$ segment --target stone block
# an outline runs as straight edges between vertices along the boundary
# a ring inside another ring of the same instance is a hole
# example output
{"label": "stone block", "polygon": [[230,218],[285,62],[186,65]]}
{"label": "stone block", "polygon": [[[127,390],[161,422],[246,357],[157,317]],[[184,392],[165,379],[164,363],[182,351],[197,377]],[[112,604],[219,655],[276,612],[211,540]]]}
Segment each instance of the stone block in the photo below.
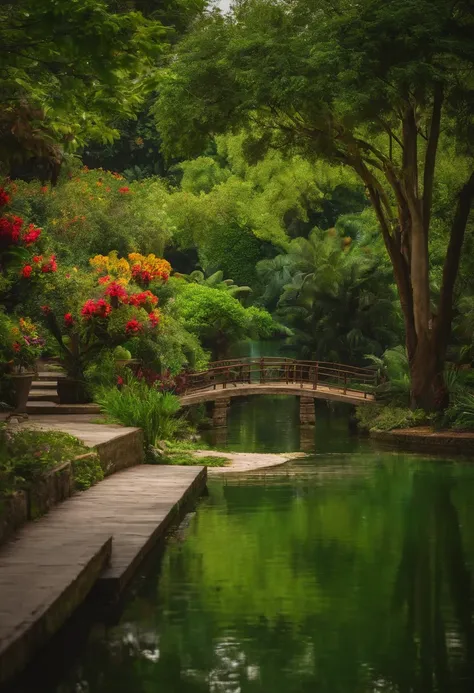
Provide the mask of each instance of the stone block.
{"label": "stone block", "polygon": [[0,545],[8,540],[18,528],[22,526],[28,519],[28,504],[27,495],[24,491],[20,491],[11,496],[0,499]]}
{"label": "stone block", "polygon": [[47,473],[42,477],[36,480],[34,484],[27,490],[28,500],[28,519],[34,520],[48,512],[52,507],[71,496],[73,489],[73,472],[71,462],[65,462]]}
{"label": "stone block", "polygon": [[115,473],[118,471],[140,464],[144,463],[144,453],[143,432],[139,429],[137,429],[114,438],[106,442],[98,444],[96,448],[105,477]]}

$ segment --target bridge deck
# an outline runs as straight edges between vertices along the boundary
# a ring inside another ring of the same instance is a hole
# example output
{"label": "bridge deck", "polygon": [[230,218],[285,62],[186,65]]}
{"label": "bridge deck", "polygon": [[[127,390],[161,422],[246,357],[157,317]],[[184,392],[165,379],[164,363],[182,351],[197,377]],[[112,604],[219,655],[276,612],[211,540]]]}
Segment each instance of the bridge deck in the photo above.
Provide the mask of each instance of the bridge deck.
{"label": "bridge deck", "polygon": [[339,387],[319,384],[315,390],[312,383],[288,383],[276,382],[274,383],[233,383],[211,385],[206,388],[199,389],[184,395],[180,399],[183,406],[195,404],[202,402],[235,397],[241,397],[253,395],[287,395],[345,402],[351,404],[361,404],[373,402],[375,398],[372,394],[356,390],[346,389]]}

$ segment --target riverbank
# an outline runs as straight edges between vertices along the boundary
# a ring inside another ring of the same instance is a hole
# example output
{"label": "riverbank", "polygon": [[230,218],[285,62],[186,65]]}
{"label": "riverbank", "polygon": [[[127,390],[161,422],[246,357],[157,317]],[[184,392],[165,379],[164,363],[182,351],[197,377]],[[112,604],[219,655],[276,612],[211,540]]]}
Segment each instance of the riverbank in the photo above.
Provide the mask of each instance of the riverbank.
{"label": "riverbank", "polygon": [[242,473],[270,468],[281,465],[293,459],[306,456],[306,453],[298,452],[293,452],[277,454],[261,453],[223,452],[212,450],[199,450],[194,453],[196,458],[205,457],[216,457],[225,456],[231,463],[224,467],[212,467],[208,468],[208,476],[219,476],[223,474]]}
{"label": "riverbank", "polygon": [[415,452],[425,452],[438,454],[474,456],[474,433],[465,432],[443,431],[435,431],[429,427],[416,427],[416,428],[387,431],[370,431],[370,438],[380,444],[400,449],[404,449]]}

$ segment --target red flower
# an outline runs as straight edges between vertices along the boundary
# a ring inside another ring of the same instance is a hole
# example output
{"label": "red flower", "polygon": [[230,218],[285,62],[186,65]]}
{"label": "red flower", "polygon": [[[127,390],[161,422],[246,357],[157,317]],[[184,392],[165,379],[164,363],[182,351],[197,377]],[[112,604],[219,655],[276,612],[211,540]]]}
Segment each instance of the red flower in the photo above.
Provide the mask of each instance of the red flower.
{"label": "red flower", "polygon": [[156,311],[151,311],[149,315],[149,320],[152,326],[153,327],[157,327],[160,321],[160,316],[158,312]]}
{"label": "red flower", "polygon": [[22,218],[15,216],[12,217],[11,229],[12,241],[16,243],[20,240],[20,233],[24,222]]}
{"label": "red flower", "polygon": [[142,325],[137,319],[130,319],[132,320],[128,321],[125,327],[126,334],[136,334],[142,331],[143,326]]}
{"label": "red flower", "polygon": [[30,278],[31,274],[32,274],[33,268],[31,265],[25,265],[22,270],[22,274],[23,278]]}
{"label": "red flower", "polygon": [[103,318],[107,317],[110,313],[111,312],[111,308],[110,304],[105,301],[105,299],[99,299],[96,303],[96,315],[99,317]]}
{"label": "red flower", "polygon": [[47,186],[43,186],[40,188],[40,192],[43,193],[43,194],[48,192],[48,188]]}
{"label": "red flower", "polygon": [[74,319],[71,313],[66,313],[64,316],[64,322],[67,328],[68,327],[69,328],[73,326],[74,324]]}
{"label": "red flower", "polygon": [[105,275],[105,276],[99,278],[98,281],[99,284],[102,285],[108,284],[111,280],[111,278],[109,275]]}
{"label": "red flower", "polygon": [[126,302],[131,305],[138,307],[141,307],[149,303],[152,307],[158,303],[158,298],[151,291],[147,290],[140,293],[130,295]]}
{"label": "red flower", "polygon": [[40,307],[44,315],[47,315],[51,313],[51,309],[48,305],[44,305]]}
{"label": "red flower", "polygon": [[130,192],[130,188],[126,186],[119,188],[119,193],[124,194],[128,194]]}
{"label": "red flower", "polygon": [[124,382],[124,379],[120,376],[118,376],[117,379],[117,384],[119,387],[123,386]]}
{"label": "red flower", "polygon": [[95,303],[92,299],[88,299],[83,306],[81,310],[81,315],[86,319],[88,319],[94,316],[95,312]]}
{"label": "red flower", "polygon": [[11,199],[7,192],[3,189],[5,188],[0,188],[0,207],[8,205]]}
{"label": "red flower", "polygon": [[18,342],[14,342],[12,346],[12,347],[15,352],[19,352],[21,348],[20,344]]}
{"label": "red flower", "polygon": [[43,256],[41,255],[37,255],[33,256],[33,262],[37,264],[41,263],[43,259]]}
{"label": "red flower", "polygon": [[42,233],[42,229],[36,227],[32,224],[30,224],[26,232],[23,237],[23,241],[27,246],[32,244],[36,242]]}
{"label": "red flower", "polygon": [[103,299],[99,299],[95,301],[91,299],[88,299],[83,306],[81,310],[81,314],[85,319],[89,319],[92,317],[106,318],[110,314],[111,310],[111,306]]}
{"label": "red flower", "polygon": [[45,263],[41,266],[41,272],[44,273],[53,273],[57,271],[56,255],[52,255],[49,261]]}
{"label": "red flower", "polygon": [[152,274],[147,270],[141,270],[140,265],[136,265],[132,267],[132,277],[138,281],[146,285],[153,279]]}
{"label": "red flower", "polygon": [[105,294],[112,297],[116,297],[122,300],[127,297],[127,292],[125,288],[121,285],[114,281],[106,288]]}

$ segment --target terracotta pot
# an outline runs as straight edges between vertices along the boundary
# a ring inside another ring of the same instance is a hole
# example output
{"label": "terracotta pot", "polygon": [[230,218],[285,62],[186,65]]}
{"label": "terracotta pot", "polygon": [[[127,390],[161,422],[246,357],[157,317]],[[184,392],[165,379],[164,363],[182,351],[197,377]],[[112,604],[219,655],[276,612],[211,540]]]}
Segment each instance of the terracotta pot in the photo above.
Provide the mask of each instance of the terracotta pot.
{"label": "terracotta pot", "polygon": [[57,384],[57,392],[60,404],[83,404],[91,402],[91,398],[83,381],[69,378],[59,378]]}
{"label": "terracotta pot", "polygon": [[23,374],[12,374],[11,378],[13,386],[13,399],[15,411],[22,412],[26,412],[26,407],[30,390],[34,377],[34,373],[27,373]]}

